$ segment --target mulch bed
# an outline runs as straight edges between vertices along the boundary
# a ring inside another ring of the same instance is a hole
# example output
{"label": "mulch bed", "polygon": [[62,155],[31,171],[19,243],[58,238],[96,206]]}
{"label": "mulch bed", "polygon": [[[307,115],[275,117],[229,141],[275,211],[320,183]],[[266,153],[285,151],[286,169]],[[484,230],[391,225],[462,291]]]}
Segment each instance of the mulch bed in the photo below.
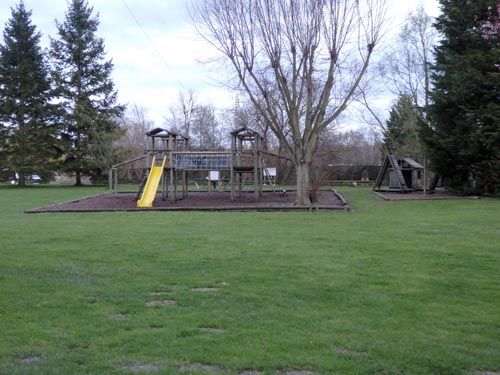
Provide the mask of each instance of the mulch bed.
{"label": "mulch bed", "polygon": [[409,200],[436,200],[459,199],[478,199],[478,197],[467,197],[454,195],[446,190],[437,190],[431,193],[427,192],[425,195],[423,191],[417,191],[408,193],[392,192],[375,192],[373,193],[385,200],[391,201],[398,200],[396,201]]}
{"label": "mulch bed", "polygon": [[333,190],[319,191],[317,203],[310,207],[293,206],[296,196],[296,191],[288,191],[264,192],[260,200],[255,201],[254,192],[245,192],[234,201],[231,201],[229,192],[189,192],[187,199],[179,199],[175,202],[161,199],[161,194],[157,194],[152,208],[137,208],[135,199],[136,193],[108,193],[33,209],[24,212],[29,213],[54,212],[88,212],[111,211],[230,211],[279,211],[312,210],[334,210],[347,211],[351,209],[349,205],[340,194]]}

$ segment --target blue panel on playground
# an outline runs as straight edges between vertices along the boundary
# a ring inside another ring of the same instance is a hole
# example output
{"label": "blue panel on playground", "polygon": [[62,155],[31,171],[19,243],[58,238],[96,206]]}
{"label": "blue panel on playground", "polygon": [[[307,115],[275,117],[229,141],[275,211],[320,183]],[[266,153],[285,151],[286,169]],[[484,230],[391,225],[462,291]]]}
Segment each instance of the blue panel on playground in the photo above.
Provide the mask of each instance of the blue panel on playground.
{"label": "blue panel on playground", "polygon": [[216,155],[209,155],[197,154],[193,155],[187,154],[175,154],[176,168],[180,169],[189,170],[230,170],[230,154]]}

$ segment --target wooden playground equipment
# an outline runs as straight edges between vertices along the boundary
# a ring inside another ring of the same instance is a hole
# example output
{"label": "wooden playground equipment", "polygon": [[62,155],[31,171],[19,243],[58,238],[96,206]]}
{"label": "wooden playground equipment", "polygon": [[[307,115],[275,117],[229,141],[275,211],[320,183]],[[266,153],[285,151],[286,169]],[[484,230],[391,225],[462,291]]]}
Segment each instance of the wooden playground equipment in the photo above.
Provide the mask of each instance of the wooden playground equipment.
{"label": "wooden playground equipment", "polygon": [[[118,168],[144,159],[146,160],[145,175],[136,197],[138,208],[148,208],[152,206],[161,181],[161,189],[162,199],[169,199],[173,202],[179,199],[188,197],[188,173],[198,171],[214,172],[230,171],[231,199],[233,201],[242,194],[246,176],[251,176],[256,201],[262,196],[263,178],[272,178],[266,175],[263,158],[263,138],[259,133],[244,127],[231,132],[231,151],[189,151],[189,138],[162,128],[156,128],[146,133],[145,146],[145,155],[124,162],[113,166],[109,174],[109,190],[116,192],[118,183]],[[179,184],[182,192],[177,192]]]}
{"label": "wooden playground equipment", "polygon": [[431,182],[429,186],[427,186],[424,176],[424,167],[412,159],[408,158],[402,158],[398,159],[389,151],[381,167],[377,178],[374,185],[373,190],[377,192],[393,192],[408,193],[420,190],[431,192],[435,191],[440,176],[434,173]]}

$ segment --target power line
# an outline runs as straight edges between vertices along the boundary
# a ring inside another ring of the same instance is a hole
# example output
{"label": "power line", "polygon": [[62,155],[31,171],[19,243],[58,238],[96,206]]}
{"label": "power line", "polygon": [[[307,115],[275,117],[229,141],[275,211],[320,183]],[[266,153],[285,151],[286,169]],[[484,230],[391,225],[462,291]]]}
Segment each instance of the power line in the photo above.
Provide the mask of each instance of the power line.
{"label": "power line", "polygon": [[162,62],[170,72],[174,78],[182,88],[184,90],[186,90],[185,86],[182,83],[174,71],[166,61],[163,56],[157,48],[156,46],[145,30],[140,22],[126,2],[127,1],[123,0],[122,1],[124,5],[127,9],[129,13],[135,21],[150,44],[154,51],[158,56]]}

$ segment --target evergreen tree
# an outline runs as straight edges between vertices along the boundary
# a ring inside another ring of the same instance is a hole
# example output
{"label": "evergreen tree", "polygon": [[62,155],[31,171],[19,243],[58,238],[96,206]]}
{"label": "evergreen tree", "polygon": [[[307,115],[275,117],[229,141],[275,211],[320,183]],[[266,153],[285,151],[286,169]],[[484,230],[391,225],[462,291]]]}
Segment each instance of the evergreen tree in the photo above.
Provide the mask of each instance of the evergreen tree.
{"label": "evergreen tree", "polygon": [[397,102],[392,106],[385,128],[383,132],[385,148],[392,151],[396,155],[402,157],[410,157],[418,160],[422,158],[422,152],[418,135],[418,127],[419,123],[417,110],[415,107],[413,99],[411,95],[401,94],[398,98]]}
{"label": "evergreen tree", "polygon": [[496,7],[490,7],[488,13],[487,18],[482,25],[483,32],[485,39],[496,39],[498,44],[498,39],[500,32],[500,1],[496,0],[498,1]]}
{"label": "evergreen tree", "polygon": [[53,59],[53,70],[52,75],[65,110],[65,126],[63,132],[63,138],[66,142],[68,156],[65,165],[66,171],[75,173],[76,179],[76,185],[81,185],[81,178],[82,174],[94,175],[99,172],[89,153],[95,139],[102,139],[101,133],[118,133],[119,124],[117,119],[122,116],[125,108],[117,103],[117,95],[111,77],[113,66],[112,61],[106,59],[103,39],[96,36],[99,24],[98,16],[93,16],[93,8],[89,6],[87,0],[71,0],[63,23],[56,22],[59,39],[51,39],[51,55]]}
{"label": "evergreen tree", "polygon": [[56,141],[57,126],[55,105],[50,104],[51,93],[48,75],[48,70],[42,49],[39,45],[41,36],[31,21],[31,12],[26,10],[24,3],[20,2],[16,8],[11,8],[12,16],[8,21],[4,30],[4,42],[0,47],[0,149],[2,165],[13,169],[19,174],[19,185],[23,186],[27,175],[35,173],[48,177],[53,167],[53,160],[57,153],[55,145]]}
{"label": "evergreen tree", "polygon": [[[2,175],[6,174],[7,171],[8,173],[7,152],[7,140],[8,128],[1,120],[0,123],[0,179],[2,179]],[[1,89],[1,83],[0,85],[0,91]]]}
{"label": "evergreen tree", "polygon": [[485,37],[483,27],[491,10],[496,8],[497,0],[477,0],[473,1],[453,0],[440,0],[442,13],[437,19],[436,26],[443,36],[436,50],[436,62],[433,68],[433,82],[434,88],[431,94],[432,101],[429,110],[430,127],[425,129],[423,135],[428,147],[432,164],[436,171],[443,175],[451,186],[463,189],[475,188],[477,191],[490,192],[493,186],[500,185],[500,99],[498,92],[500,85],[500,73],[498,68],[499,54],[498,44],[494,40]]}

